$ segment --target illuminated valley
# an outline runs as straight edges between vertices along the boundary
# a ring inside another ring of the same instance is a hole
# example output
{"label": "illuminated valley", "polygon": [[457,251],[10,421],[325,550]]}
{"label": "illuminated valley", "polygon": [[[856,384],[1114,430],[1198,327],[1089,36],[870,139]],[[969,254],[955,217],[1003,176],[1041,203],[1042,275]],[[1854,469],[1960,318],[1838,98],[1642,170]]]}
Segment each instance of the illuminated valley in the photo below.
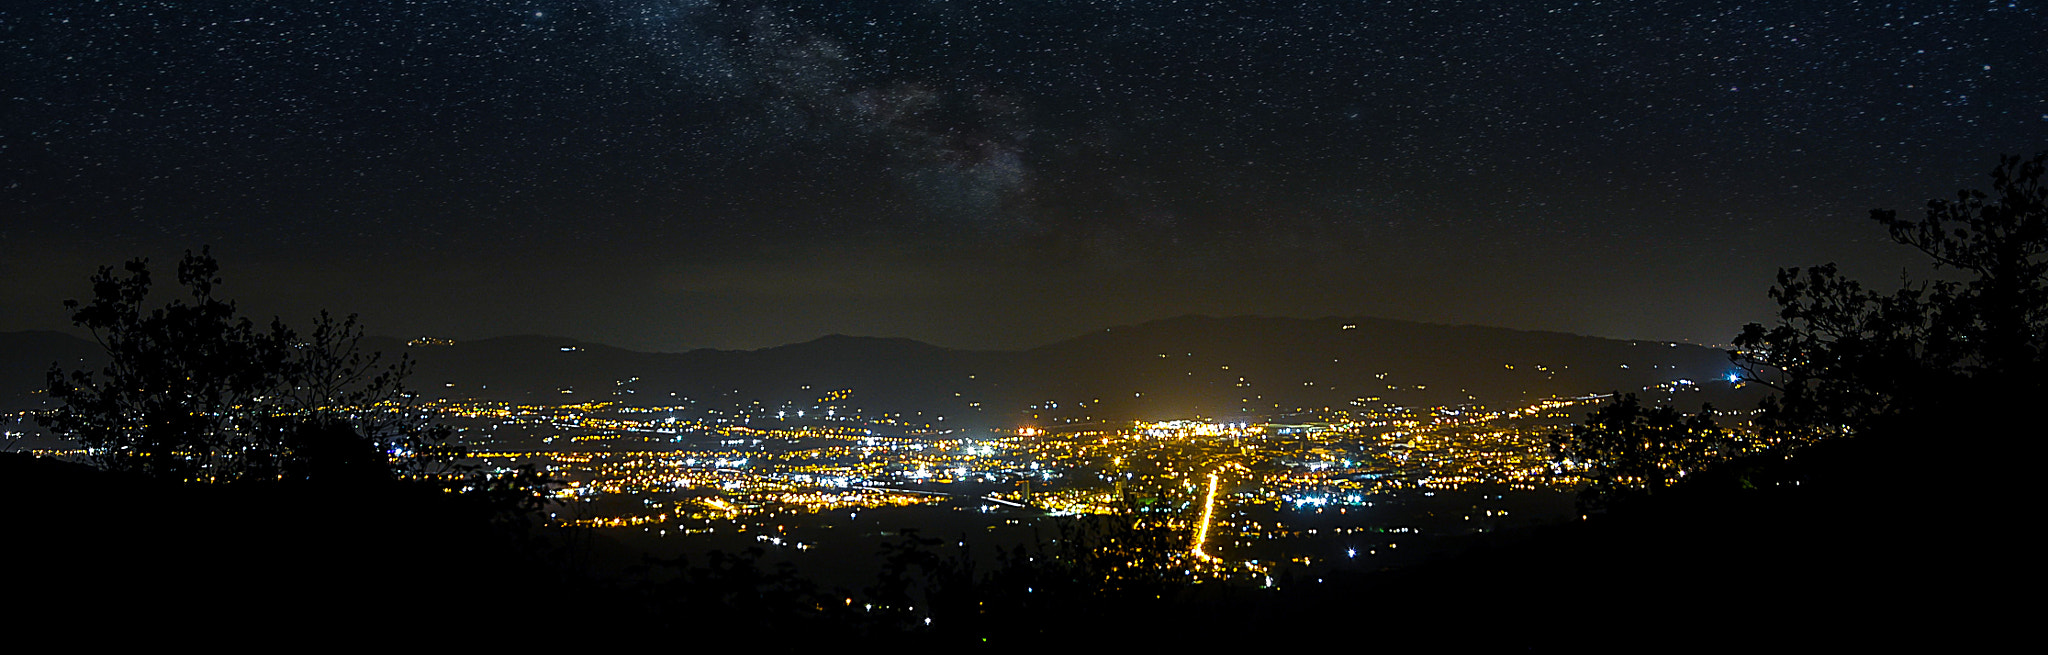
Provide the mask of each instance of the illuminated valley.
{"label": "illuminated valley", "polygon": [[[1192,575],[1235,577],[1261,583],[1328,569],[1397,567],[1492,531],[1575,520],[1581,471],[1553,450],[1548,435],[1625,392],[1666,404],[1743,406],[1722,351],[1688,345],[1365,320],[1184,317],[1102,331],[1031,351],[985,352],[940,349],[908,341],[839,337],[761,351],[638,353],[544,337],[463,342],[427,337],[392,343],[419,365],[408,410],[414,420],[445,425],[472,465],[502,473],[530,465],[554,480],[541,519],[620,542],[627,552],[680,555],[753,549],[848,585],[870,580],[876,549],[911,532],[1000,548],[1047,543],[1079,517],[1116,514],[1174,535],[1172,567]],[[83,456],[60,442],[31,436],[24,445],[45,454]]]}
{"label": "illuminated valley", "polygon": [[947,536],[954,532],[980,534],[999,544],[1018,542],[1056,517],[1129,511],[1187,536],[1185,565],[1210,575],[1272,576],[1277,567],[1384,566],[1427,552],[1431,540],[1574,518],[1572,498],[1580,479],[1555,463],[1543,433],[1607,399],[1605,395],[1552,398],[1514,408],[1449,407],[1401,408],[1300,417],[1291,423],[1182,420],[1024,426],[1008,430],[908,431],[834,405],[848,390],[825,395],[808,405],[735,421],[733,412],[692,405],[643,407],[614,402],[550,405],[447,401],[434,406],[478,459],[501,469],[532,462],[555,474],[562,484],[547,512],[557,524],[592,528],[649,548],[681,552],[754,546],[800,558],[819,550],[857,559],[878,539],[906,528]]}

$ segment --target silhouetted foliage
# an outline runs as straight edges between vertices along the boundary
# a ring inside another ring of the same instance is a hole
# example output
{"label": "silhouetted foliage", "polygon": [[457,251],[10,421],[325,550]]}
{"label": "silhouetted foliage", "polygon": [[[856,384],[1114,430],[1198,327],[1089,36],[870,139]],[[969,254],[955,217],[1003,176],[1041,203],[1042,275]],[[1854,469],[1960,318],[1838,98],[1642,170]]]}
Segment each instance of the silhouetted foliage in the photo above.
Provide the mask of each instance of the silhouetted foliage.
{"label": "silhouetted foliage", "polygon": [[750,548],[738,553],[710,550],[703,566],[692,566],[687,557],[648,558],[633,570],[632,610],[648,613],[638,621],[656,626],[717,630],[726,634],[772,635],[784,645],[823,643],[850,636],[845,631],[865,629],[868,617],[864,606],[856,607],[844,591],[823,589],[813,581],[798,575],[788,561],[766,570],[760,561],[764,553],[760,548]]}
{"label": "silhouetted foliage", "polygon": [[1714,422],[1712,406],[1703,406],[1699,413],[1687,415],[1669,406],[1644,408],[1634,394],[1628,394],[1588,414],[1585,422],[1549,434],[1553,453],[1571,466],[1581,469],[1589,484],[1582,492],[1582,507],[1599,507],[1634,494],[1649,494],[1664,489],[1684,477],[1730,457],[1736,448],[1729,435]]}
{"label": "silhouetted foliage", "polygon": [[893,630],[927,629],[942,639],[987,645],[990,639],[1125,622],[1143,623],[1146,616],[1167,613],[1190,592],[1189,534],[1139,510],[1127,498],[1111,513],[1060,518],[1057,538],[995,550],[992,566],[981,567],[964,537],[947,550],[946,542],[905,530],[901,541],[883,544],[884,568],[876,584],[865,591],[876,605],[875,619]]}
{"label": "silhouetted foliage", "polygon": [[1184,583],[1192,534],[1169,526],[1159,517],[1137,511],[1129,499],[1124,500],[1109,514],[1079,516],[1059,523],[1059,536],[1048,550],[1041,545],[1035,553],[1014,552],[1007,559],[1010,570],[1004,575],[1018,576],[1016,569],[1034,569],[1036,577],[1064,595],[1085,595],[1105,602],[1159,595]]}
{"label": "silhouetted foliage", "polygon": [[449,429],[435,423],[402,384],[412,365],[405,357],[392,364],[360,348],[363,332],[354,316],[339,320],[324,312],[309,333],[301,335],[277,320],[262,328],[237,313],[235,304],[218,296],[219,266],[207,251],[186,254],[177,267],[177,281],[185,296],[151,307],[152,275],[145,259],[130,260],[120,271],[104,266],[92,279],[92,300],[65,302],[75,324],[91,332],[109,357],[101,371],[50,369],[49,394],[63,405],[39,418],[43,425],[84,445],[93,461],[106,469],[180,483],[290,482],[357,485],[413,478],[472,494],[507,518],[537,509],[546,479],[533,469],[490,475],[460,462],[464,452],[448,444]]}
{"label": "silhouetted foliage", "polygon": [[[1944,420],[1981,421],[1981,408],[2003,406],[2041,395],[2048,310],[2048,190],[2042,183],[2048,151],[2029,159],[2006,156],[1991,174],[1995,199],[1980,191],[1962,190],[1954,201],[1931,200],[1919,221],[1901,219],[1891,210],[1872,210],[1871,219],[1885,226],[1893,240],[1925,253],[1937,269],[1958,272],[1962,280],[1905,281],[1897,291],[1879,294],[1842,275],[1834,264],[1780,270],[1770,296],[1780,306],[1776,326],[1746,325],[1730,357],[1746,371],[1746,380],[1777,392],[1762,401],[1756,420],[1761,445],[1786,448],[1887,427],[1901,434]],[[1647,411],[1630,395],[1589,415],[1586,423],[1552,434],[1554,451],[1588,471],[1587,499],[1596,505],[1638,491],[1654,491],[1738,451],[1704,412],[1688,418],[1667,407]]]}
{"label": "silhouetted foliage", "polygon": [[2048,151],[2029,159],[2006,156],[1991,174],[1995,199],[1978,190],[1962,190],[1954,201],[1930,200],[1920,221],[1901,219],[1891,210],[1872,210],[1872,219],[1886,227],[1894,241],[1925,253],[1937,269],[1958,272],[1963,280],[1907,281],[1898,291],[1882,295],[1840,275],[1834,264],[1781,270],[1771,296],[1780,306],[1778,326],[1747,325],[1736,341],[1735,360],[1749,372],[1748,379],[1778,391],[1764,405],[1758,422],[1769,439],[1794,442],[1867,431],[1875,424],[1907,417],[1915,421],[1954,411],[1960,404],[2028,398],[2040,392],[2048,301],[2048,191],[2042,184]]}

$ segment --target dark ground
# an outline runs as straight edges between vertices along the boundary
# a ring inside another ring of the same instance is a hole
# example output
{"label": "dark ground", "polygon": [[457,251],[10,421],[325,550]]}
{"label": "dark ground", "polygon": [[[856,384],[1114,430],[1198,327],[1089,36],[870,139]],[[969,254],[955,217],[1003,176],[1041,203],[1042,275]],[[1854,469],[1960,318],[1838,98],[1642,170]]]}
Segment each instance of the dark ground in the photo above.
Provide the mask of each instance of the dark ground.
{"label": "dark ground", "polygon": [[[839,643],[961,645],[998,650],[1246,645],[1538,650],[1641,651],[1717,647],[1772,650],[1854,647],[1982,648],[2022,629],[2040,576],[2017,513],[2025,458],[1970,468],[1936,457],[1924,440],[1878,435],[1814,446],[1792,458],[1743,461],[1660,495],[1579,521],[1476,535],[1429,562],[1378,572],[1334,572],[1319,580],[1284,580],[1277,591],[1200,584],[1171,598],[1076,605],[1072,616],[982,617],[955,628],[905,633],[840,614],[787,620],[748,614],[751,625],[802,630],[764,635],[755,644]],[[743,629],[750,625],[700,626],[701,606],[667,597],[688,589],[688,576],[669,575],[667,586],[596,579],[575,561],[619,557],[620,545],[589,537],[541,537],[484,523],[472,509],[404,489],[174,488],[63,462],[0,456],[0,471],[15,489],[5,546],[10,617],[39,627],[117,625],[183,629],[225,621],[244,626],[328,628],[393,620],[485,635],[494,628],[559,630],[555,608],[574,607],[578,625],[631,628],[650,619],[671,626]]]}

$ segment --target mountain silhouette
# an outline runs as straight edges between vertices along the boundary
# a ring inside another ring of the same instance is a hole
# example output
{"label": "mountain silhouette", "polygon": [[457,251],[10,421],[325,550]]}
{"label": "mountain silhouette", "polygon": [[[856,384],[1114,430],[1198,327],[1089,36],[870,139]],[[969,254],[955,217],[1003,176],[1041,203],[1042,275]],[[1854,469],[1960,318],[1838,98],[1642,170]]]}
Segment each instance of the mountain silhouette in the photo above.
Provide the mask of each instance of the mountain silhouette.
{"label": "mountain silhouette", "polygon": [[[390,338],[366,339],[364,347],[416,360],[410,386],[428,397],[543,403],[617,401],[640,406],[690,404],[708,407],[830,407],[871,417],[894,413],[963,428],[1007,428],[1022,424],[1200,417],[1222,420],[1277,420],[1325,410],[1470,405],[1504,408],[1550,396],[1633,391],[1683,378],[1705,391],[1681,400],[1738,406],[1720,380],[1730,369],[1725,352],[1698,346],[1474,326],[1449,326],[1371,318],[1181,317],[1095,331],[1026,351],[955,350],[907,339],[831,335],[801,343],[754,350],[702,349],[677,353],[646,353],[559,337],[514,336],[415,346]],[[91,343],[56,333],[0,333],[1,377],[13,407],[35,406],[43,374],[51,361],[92,362],[97,350]]]}

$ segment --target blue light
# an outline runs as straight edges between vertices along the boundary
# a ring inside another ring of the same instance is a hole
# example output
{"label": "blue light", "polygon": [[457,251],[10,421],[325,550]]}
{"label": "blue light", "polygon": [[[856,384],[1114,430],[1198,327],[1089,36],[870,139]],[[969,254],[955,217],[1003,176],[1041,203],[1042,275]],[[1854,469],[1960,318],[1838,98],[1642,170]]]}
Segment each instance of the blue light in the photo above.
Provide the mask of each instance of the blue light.
{"label": "blue light", "polygon": [[1731,372],[1727,374],[1726,379],[1729,383],[1734,384],[1741,382],[1741,374],[1738,372]]}

